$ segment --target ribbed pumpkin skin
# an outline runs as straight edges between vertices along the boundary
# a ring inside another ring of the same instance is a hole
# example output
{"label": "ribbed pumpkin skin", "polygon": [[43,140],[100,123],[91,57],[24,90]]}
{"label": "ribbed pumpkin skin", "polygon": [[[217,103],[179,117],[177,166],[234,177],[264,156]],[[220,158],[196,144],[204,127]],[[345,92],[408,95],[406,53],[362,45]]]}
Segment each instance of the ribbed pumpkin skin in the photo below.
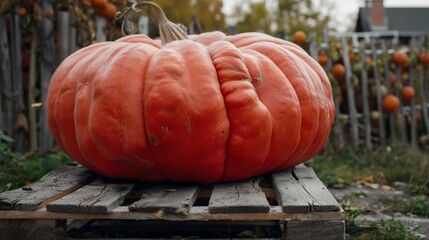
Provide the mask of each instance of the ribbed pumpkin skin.
{"label": "ribbed pumpkin skin", "polygon": [[49,125],[58,144],[75,160],[98,173],[108,177],[152,181],[186,181],[206,183],[238,180],[296,165],[310,158],[322,148],[327,140],[334,117],[334,109],[330,84],[324,70],[308,54],[295,44],[259,33],[247,33],[228,37],[219,32],[190,36],[189,40],[173,41],[162,47],[157,42],[143,35],[133,35],[111,42],[95,44],[78,51],[63,61],[52,77],[48,92],[47,109]]}

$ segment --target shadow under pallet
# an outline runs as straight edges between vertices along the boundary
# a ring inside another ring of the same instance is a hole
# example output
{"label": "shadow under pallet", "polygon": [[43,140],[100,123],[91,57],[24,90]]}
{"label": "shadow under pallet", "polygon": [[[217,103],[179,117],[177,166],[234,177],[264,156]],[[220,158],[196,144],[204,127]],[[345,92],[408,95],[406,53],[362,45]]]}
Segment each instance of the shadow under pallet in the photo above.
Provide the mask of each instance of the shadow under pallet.
{"label": "shadow under pallet", "polygon": [[311,168],[300,165],[293,168],[247,180],[218,184],[157,183],[122,181],[103,178],[80,166],[63,166],[49,173],[36,182],[18,189],[0,194],[0,239],[28,239],[113,238],[170,238],[174,237],[225,238],[249,237],[295,239],[344,239],[344,212],[332,195],[319,179]]}

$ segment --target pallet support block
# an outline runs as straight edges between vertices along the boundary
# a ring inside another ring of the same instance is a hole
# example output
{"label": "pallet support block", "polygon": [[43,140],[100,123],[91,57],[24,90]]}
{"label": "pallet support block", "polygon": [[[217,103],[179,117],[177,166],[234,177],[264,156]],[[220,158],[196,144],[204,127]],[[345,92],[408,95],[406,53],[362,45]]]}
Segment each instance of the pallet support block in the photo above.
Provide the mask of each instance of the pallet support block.
{"label": "pallet support block", "polygon": [[66,220],[21,220],[13,219],[11,220],[0,220],[0,239],[9,240],[33,240],[56,239],[67,239],[66,228]]}
{"label": "pallet support block", "polygon": [[345,239],[345,221],[313,221],[290,221],[284,222],[284,230],[283,234],[282,239],[290,240],[311,239],[337,240],[341,240]]}

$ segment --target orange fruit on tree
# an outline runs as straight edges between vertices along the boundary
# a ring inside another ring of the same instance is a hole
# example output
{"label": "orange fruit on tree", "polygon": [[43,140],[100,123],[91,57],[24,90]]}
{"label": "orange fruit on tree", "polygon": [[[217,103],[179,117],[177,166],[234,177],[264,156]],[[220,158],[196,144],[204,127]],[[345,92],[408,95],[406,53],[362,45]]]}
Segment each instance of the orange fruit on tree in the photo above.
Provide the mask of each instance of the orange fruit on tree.
{"label": "orange fruit on tree", "polygon": [[297,44],[302,44],[306,41],[305,40],[307,37],[306,33],[305,33],[302,31],[296,31],[293,36],[293,42]]}
{"label": "orange fruit on tree", "polygon": [[322,53],[319,53],[318,56],[318,60],[319,64],[324,65],[326,65],[328,61],[328,56],[327,58],[326,54]]}
{"label": "orange fruit on tree", "polygon": [[425,53],[420,53],[419,55],[419,59],[421,63],[426,65],[429,64],[429,54]]}
{"label": "orange fruit on tree", "polygon": [[27,14],[27,9],[24,7],[19,7],[18,11],[18,15],[21,16],[23,16]]}
{"label": "orange fruit on tree", "polygon": [[345,75],[345,68],[342,64],[338,63],[334,65],[332,69],[332,74],[338,79],[343,79]]}
{"label": "orange fruit on tree", "polygon": [[408,64],[408,56],[405,52],[397,50],[398,51],[395,51],[392,57],[392,60],[395,65],[402,67],[406,67]]}
{"label": "orange fruit on tree", "polygon": [[415,89],[413,87],[409,86],[404,86],[401,90],[401,95],[403,99],[408,101],[415,97]]}
{"label": "orange fruit on tree", "polygon": [[388,95],[383,99],[382,104],[383,110],[389,113],[392,113],[398,110],[400,105],[400,101],[399,100],[396,96],[392,95]]}
{"label": "orange fruit on tree", "polygon": [[104,9],[108,3],[108,0],[92,0],[92,2],[91,2],[93,6],[100,9]]}
{"label": "orange fruit on tree", "polygon": [[109,3],[103,8],[102,13],[102,15],[107,18],[109,19],[113,19],[115,17],[117,10],[116,6],[110,3]]}
{"label": "orange fruit on tree", "polygon": [[396,83],[396,77],[395,73],[391,72],[389,72],[390,83],[392,87],[394,87]]}

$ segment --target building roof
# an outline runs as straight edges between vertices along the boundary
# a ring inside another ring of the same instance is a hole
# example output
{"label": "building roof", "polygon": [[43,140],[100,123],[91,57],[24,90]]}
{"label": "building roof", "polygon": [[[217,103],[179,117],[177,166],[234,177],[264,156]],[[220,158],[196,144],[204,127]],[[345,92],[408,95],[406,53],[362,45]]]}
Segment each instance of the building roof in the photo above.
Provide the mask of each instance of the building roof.
{"label": "building roof", "polygon": [[[386,21],[386,25],[387,31],[397,31],[406,33],[415,32],[429,32],[429,8],[385,8]],[[371,9],[366,7],[359,9],[357,23],[355,31],[358,32],[365,32],[374,31],[371,22]]]}

